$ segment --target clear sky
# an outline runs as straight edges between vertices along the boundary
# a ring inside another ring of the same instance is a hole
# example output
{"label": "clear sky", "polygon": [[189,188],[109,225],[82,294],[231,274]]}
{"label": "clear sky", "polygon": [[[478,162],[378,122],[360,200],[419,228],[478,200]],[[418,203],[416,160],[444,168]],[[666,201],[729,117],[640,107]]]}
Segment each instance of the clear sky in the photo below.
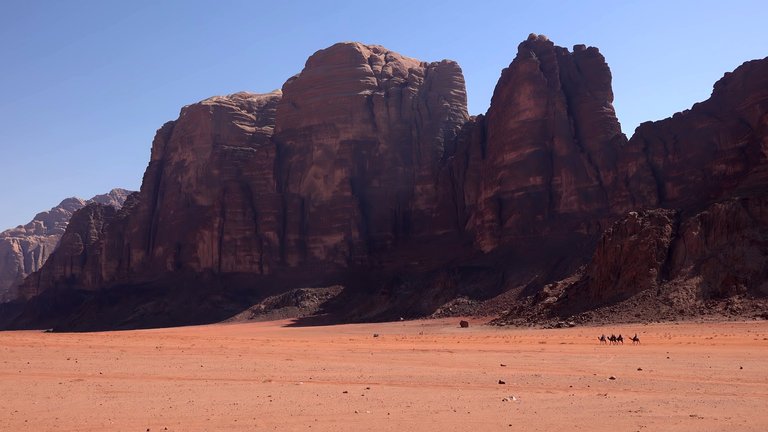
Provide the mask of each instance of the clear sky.
{"label": "clear sky", "polygon": [[1,0],[0,11],[0,230],[28,222],[36,212],[48,209],[67,196],[87,197],[118,187],[138,190],[147,163],[153,134],[165,122],[176,118],[181,107],[210,96],[241,91],[267,92],[280,87],[286,79],[300,71],[308,55],[341,40],[383,45],[390,49],[428,62],[448,58],[459,62],[466,77],[470,114],[485,113],[500,72],[514,58],[517,46],[530,32],[545,34],[558,45],[569,47],[581,43],[599,47],[612,69],[616,111],[628,136],[641,121],[662,119],[707,98],[715,81],[747,60],[768,56],[768,5],[767,1],[622,1],[471,1],[391,0],[375,2],[353,1],[151,1]]}

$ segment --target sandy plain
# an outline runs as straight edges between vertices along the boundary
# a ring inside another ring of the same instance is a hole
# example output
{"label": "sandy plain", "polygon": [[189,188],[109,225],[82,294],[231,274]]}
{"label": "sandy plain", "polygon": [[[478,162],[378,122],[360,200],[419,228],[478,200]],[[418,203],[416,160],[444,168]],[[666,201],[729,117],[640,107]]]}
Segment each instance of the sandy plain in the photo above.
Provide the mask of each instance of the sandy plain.
{"label": "sandy plain", "polygon": [[[0,333],[0,430],[7,431],[442,431],[768,431],[768,321],[631,325],[544,330],[488,327],[474,321],[469,329],[458,328],[456,319],[314,327],[293,327],[290,321],[231,324],[137,331],[67,334],[24,331]],[[596,335],[613,332],[640,335],[641,345],[600,346]]]}

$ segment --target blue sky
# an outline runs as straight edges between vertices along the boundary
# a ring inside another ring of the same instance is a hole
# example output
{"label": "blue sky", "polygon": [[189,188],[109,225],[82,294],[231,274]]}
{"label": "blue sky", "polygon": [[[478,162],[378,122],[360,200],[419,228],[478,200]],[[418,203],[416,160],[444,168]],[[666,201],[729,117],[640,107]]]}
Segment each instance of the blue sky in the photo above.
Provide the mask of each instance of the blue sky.
{"label": "blue sky", "polygon": [[266,92],[280,87],[287,78],[300,71],[308,55],[341,40],[383,45],[408,56],[430,61],[446,58],[457,60],[464,70],[472,115],[485,112],[500,72],[514,57],[517,45],[532,32],[548,35],[556,44],[567,47],[581,43],[599,47],[613,70],[616,111],[628,136],[641,121],[662,119],[707,98],[715,81],[745,61],[768,56],[768,4],[764,1],[580,1],[566,2],[474,1],[299,2],[295,1],[69,1],[1,0],[0,11],[0,230],[27,222],[32,216],[69,196],[89,197],[116,187],[139,189],[155,130],[165,122],[176,118],[182,106],[213,95],[242,91]]}

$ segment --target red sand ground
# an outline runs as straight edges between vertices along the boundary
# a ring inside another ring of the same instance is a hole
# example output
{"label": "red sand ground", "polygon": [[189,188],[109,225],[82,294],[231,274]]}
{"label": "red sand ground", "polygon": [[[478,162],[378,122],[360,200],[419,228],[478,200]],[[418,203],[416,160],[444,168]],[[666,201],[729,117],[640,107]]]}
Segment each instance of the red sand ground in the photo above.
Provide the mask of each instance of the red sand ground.
{"label": "red sand ground", "polygon": [[[0,431],[254,431],[271,430],[370,431],[492,431],[768,431],[768,322],[667,324],[545,330],[498,328],[475,325],[461,330],[455,319],[320,327],[286,327],[287,321],[86,334],[49,334],[38,332],[0,332]],[[613,332],[640,335],[643,345],[599,346],[596,335]]]}

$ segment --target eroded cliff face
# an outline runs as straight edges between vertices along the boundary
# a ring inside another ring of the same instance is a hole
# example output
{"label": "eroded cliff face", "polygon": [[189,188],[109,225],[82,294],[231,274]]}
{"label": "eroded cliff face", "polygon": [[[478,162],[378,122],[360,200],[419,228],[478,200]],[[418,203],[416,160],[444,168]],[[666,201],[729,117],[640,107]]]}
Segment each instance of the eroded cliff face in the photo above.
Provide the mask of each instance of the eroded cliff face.
{"label": "eroded cliff face", "polygon": [[64,200],[57,206],[45,212],[38,213],[33,220],[25,225],[3,231],[0,235],[0,302],[13,301],[19,296],[18,288],[26,276],[40,269],[57,246],[74,212],[80,209],[89,203],[94,202],[119,208],[131,192],[123,189],[114,189],[108,193],[95,196],[89,200],[83,200],[79,198],[68,198]]}
{"label": "eroded cliff face", "polygon": [[625,203],[614,208],[646,209],[660,207],[651,211],[630,212],[604,234],[583,278],[568,290],[568,299],[578,298],[583,309],[628,298],[646,289],[655,290],[659,296],[671,299],[683,309],[704,301],[745,295],[764,296],[768,293],[768,222],[765,217],[768,180],[768,59],[747,62],[717,82],[709,99],[665,120],[643,123],[620,154],[618,165],[625,189],[616,189],[615,201]]}
{"label": "eroded cliff face", "polygon": [[[102,223],[110,229],[98,229],[104,238],[91,246],[102,251],[87,263],[77,254],[69,259],[67,250],[61,249],[59,260],[90,267],[77,269],[54,266],[45,270],[32,285],[27,284],[27,294],[39,292],[53,286],[90,289],[96,281],[105,286],[118,281],[144,280],[168,272],[182,271],[197,272],[203,271],[265,273],[279,256],[278,231],[281,203],[275,192],[274,172],[275,148],[270,140],[274,127],[275,108],[281,94],[277,91],[266,95],[240,93],[225,97],[214,97],[183,108],[177,121],[166,123],[157,133],[153,143],[151,157],[140,192],[130,197],[121,211]],[[103,213],[95,213],[92,217],[98,219]]]}
{"label": "eroded cliff face", "polygon": [[657,209],[637,212],[633,211],[615,223],[604,233],[586,270],[582,285],[575,287],[577,291],[570,294],[574,297],[582,297],[582,303],[597,305],[624,300],[645,290],[658,290],[668,271],[667,262],[671,246],[677,234],[677,212],[673,210]]}
{"label": "eroded cliff face", "polygon": [[723,300],[734,297],[764,297],[768,295],[768,196],[763,193],[749,198],[732,198],[712,204],[700,212],[686,216],[675,210],[661,209],[632,212],[616,222],[602,237],[594,254],[583,275],[569,283],[559,304],[570,312],[583,311],[629,299],[644,292],[663,304],[674,306],[681,315],[695,314],[700,306],[709,301]]}
{"label": "eroded cliff face", "polygon": [[151,159],[138,196],[107,233],[103,280],[129,279],[136,274],[150,275],[178,271],[201,271],[266,273],[279,257],[279,243],[277,236],[281,204],[275,192],[274,172],[275,146],[270,140],[274,127],[275,112],[281,93],[277,91],[269,94],[240,93],[224,97],[214,97],[183,108],[177,121],[166,123],[157,133],[153,143]]}
{"label": "eroded cliff face", "polygon": [[670,249],[670,259],[667,277],[671,284],[689,285],[697,300],[720,299],[746,294],[757,296],[768,296],[768,196],[764,193],[756,196],[730,199],[713,204],[704,211],[684,221],[680,226],[679,233]]}
{"label": "eroded cliff face", "polygon": [[439,214],[438,198],[441,192],[438,175],[441,163],[450,151],[458,130],[467,119],[465,86],[461,70],[455,62],[424,63],[377,46],[343,43],[320,51],[309,58],[303,71],[284,85],[282,99],[278,107],[274,140],[280,152],[278,163],[278,183],[285,200],[286,221],[284,257],[287,265],[297,265],[305,261],[346,266],[351,263],[365,263],[371,253],[388,249],[400,241],[440,234],[456,229],[454,214]]}
{"label": "eroded cliff face", "polygon": [[[767,59],[747,63],[717,83],[711,99],[669,119],[642,125],[628,142],[612,108],[611,72],[597,48],[577,45],[570,52],[542,36],[530,35],[500,79],[487,114],[468,117],[464,79],[456,62],[425,63],[376,46],[340,43],[311,55],[302,72],[287,81],[281,91],[265,94],[242,93],[212,98],[183,108],[178,119],[163,126],[156,135],[142,187],[117,213],[89,205],[51,261],[25,285],[29,296],[57,286],[77,290],[115,290],[132,299],[127,314],[136,309],[165,315],[187,288],[199,301],[185,303],[188,313],[221,315],[199,305],[219,302],[231,288],[243,289],[224,303],[233,310],[252,300],[251,293],[336,283],[355,288],[342,309],[361,319],[427,314],[457,295],[489,298],[506,291],[506,301],[520,304],[544,297],[553,310],[618,302],[642,292],[658,294],[681,287],[699,298],[767,294],[765,192],[768,181]],[[104,320],[116,317],[97,302],[80,312],[81,322],[96,312]],[[186,316],[153,321],[151,317],[129,315],[124,322],[203,322]],[[158,295],[167,296],[145,308]]]}
{"label": "eroded cliff face", "polygon": [[20,289],[20,296],[29,299],[40,294],[45,290],[50,289],[74,280],[78,280],[78,288],[89,290],[99,290],[104,282],[101,278],[101,272],[104,231],[105,226],[113,219],[117,211],[113,206],[92,203],[74,213],[57,247],[40,271],[36,272],[26,279]]}
{"label": "eroded cliff face", "polygon": [[619,167],[633,207],[701,208],[708,203],[734,195],[750,194],[765,188],[768,183],[768,87],[768,59],[746,62],[717,82],[709,99],[667,119],[655,122],[647,122],[640,125],[622,153]]}
{"label": "eroded cliff face", "polygon": [[465,201],[476,206],[469,219],[468,228],[476,233],[477,246],[486,252],[517,239],[544,235],[554,230],[589,230],[590,219],[609,210],[609,194],[615,183],[617,154],[626,141],[612,107],[611,72],[597,48],[576,45],[573,52],[555,45],[545,37],[533,35],[520,45],[516,58],[503,72],[495,90],[489,111],[477,125],[482,131],[471,136],[475,141],[466,146],[471,172],[466,174],[472,178],[466,182]]}
{"label": "eroded cliff face", "polygon": [[374,46],[342,42],[310,56],[303,71],[286,82],[282,90],[267,94],[242,93],[209,99],[183,108],[178,119],[163,126],[157,133],[141,191],[105,224],[99,264],[78,273],[57,268],[43,274],[37,286],[45,287],[45,279],[66,280],[73,289],[82,285],[81,273],[106,285],[134,283],[177,273],[241,274],[267,276],[300,272],[321,278],[355,265],[364,265],[376,251],[392,250],[399,242],[444,235],[457,227],[455,210],[443,215],[438,211],[452,192],[440,180],[441,167],[450,152],[461,125],[467,120],[465,87],[461,70],[453,61],[426,63]]}

